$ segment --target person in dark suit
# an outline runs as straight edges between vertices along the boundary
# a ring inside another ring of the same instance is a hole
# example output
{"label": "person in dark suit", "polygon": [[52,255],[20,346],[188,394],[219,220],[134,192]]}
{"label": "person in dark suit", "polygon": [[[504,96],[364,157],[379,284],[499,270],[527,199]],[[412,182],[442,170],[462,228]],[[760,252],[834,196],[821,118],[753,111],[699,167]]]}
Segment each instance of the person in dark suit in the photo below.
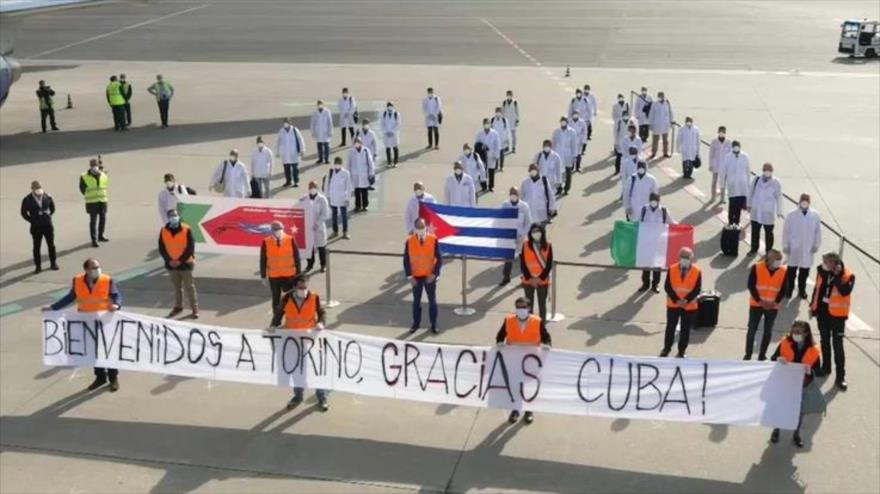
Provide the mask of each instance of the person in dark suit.
{"label": "person in dark suit", "polygon": [[30,225],[30,231],[33,241],[33,258],[35,266],[35,274],[42,272],[41,261],[41,246],[44,237],[47,244],[51,270],[59,270],[56,260],[56,251],[54,241],[54,229],[51,216],[55,213],[55,205],[52,197],[45,193],[39,181],[34,180],[31,185],[31,193],[24,197],[21,204],[21,215]]}

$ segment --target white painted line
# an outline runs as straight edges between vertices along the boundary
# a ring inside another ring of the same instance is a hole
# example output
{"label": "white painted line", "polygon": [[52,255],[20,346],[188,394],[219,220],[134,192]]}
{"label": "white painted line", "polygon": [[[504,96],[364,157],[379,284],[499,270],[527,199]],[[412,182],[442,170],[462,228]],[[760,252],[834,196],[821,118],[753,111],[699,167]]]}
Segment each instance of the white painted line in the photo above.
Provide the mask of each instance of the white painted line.
{"label": "white painted line", "polygon": [[117,30],[95,36],[76,42],[72,43],[56,48],[44,51],[28,57],[32,59],[51,54],[73,47],[108,37],[117,34],[133,29],[181,15],[210,6],[210,3],[207,3],[176,12],[128,26]]}
{"label": "white painted line", "polygon": [[[846,329],[855,332],[871,332],[875,330],[863,320],[851,311],[849,317],[846,322]],[[807,279],[807,285],[811,286],[815,286],[813,279]]]}

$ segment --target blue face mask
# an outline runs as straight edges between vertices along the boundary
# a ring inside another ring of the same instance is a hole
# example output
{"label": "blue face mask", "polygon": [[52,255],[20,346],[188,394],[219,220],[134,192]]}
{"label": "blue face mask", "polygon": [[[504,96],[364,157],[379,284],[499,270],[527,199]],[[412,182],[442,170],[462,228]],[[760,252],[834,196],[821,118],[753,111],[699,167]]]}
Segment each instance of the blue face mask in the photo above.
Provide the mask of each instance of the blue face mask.
{"label": "blue face mask", "polygon": [[180,225],[180,217],[178,216],[172,216],[174,217],[169,217],[169,225],[173,227],[176,227]]}

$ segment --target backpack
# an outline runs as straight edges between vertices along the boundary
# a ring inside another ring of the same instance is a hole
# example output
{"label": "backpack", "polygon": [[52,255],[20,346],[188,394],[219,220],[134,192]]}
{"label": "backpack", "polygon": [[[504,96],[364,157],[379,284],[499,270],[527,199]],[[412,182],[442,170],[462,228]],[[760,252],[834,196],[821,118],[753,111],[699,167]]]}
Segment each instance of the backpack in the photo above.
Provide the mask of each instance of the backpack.
{"label": "backpack", "polygon": [[[667,210],[666,208],[661,206],[663,224],[667,224]],[[640,220],[640,222],[644,222],[647,210],[647,206],[643,206],[641,213]]]}

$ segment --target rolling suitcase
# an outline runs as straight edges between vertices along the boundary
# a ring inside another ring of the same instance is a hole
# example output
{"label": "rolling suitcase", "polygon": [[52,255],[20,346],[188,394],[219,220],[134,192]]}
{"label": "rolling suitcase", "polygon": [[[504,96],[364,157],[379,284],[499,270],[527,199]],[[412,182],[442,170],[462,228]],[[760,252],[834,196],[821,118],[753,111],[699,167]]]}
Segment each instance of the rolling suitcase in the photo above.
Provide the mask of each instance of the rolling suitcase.
{"label": "rolling suitcase", "polygon": [[740,238],[740,229],[736,226],[726,226],[722,229],[721,238],[721,251],[723,255],[735,257],[738,255],[738,251]]}
{"label": "rolling suitcase", "polygon": [[716,326],[718,322],[720,303],[720,296],[717,292],[711,291],[704,291],[697,297],[698,307],[697,315],[694,328],[712,328]]}

